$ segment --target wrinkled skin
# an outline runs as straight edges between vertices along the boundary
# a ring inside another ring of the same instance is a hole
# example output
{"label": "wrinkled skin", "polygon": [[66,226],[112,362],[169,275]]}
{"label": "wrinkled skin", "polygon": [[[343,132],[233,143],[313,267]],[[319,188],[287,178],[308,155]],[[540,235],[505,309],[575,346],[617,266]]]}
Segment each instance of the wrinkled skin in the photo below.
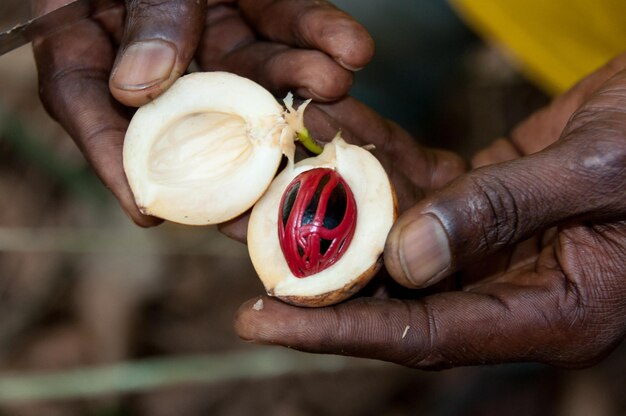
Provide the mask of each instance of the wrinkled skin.
{"label": "wrinkled skin", "polygon": [[473,170],[446,184],[449,179],[460,174],[458,161],[418,147],[400,129],[349,100],[336,105],[319,107],[331,122],[349,132],[351,141],[361,144],[373,139],[387,160],[393,160],[391,172],[404,209],[418,199],[417,204],[403,213],[390,232],[385,252],[386,267],[397,283],[410,288],[430,288],[426,290],[388,291],[383,288],[393,286],[381,276],[375,296],[357,298],[335,306],[318,309],[295,308],[265,296],[263,310],[253,310],[254,298],[240,307],[236,317],[236,329],[243,339],[261,343],[283,345],[309,352],[339,354],[379,359],[419,368],[439,368],[490,363],[537,361],[565,367],[583,367],[597,362],[625,338],[626,330],[626,56],[621,56],[529,118],[512,132],[510,139],[499,139],[472,160]]}
{"label": "wrinkled skin", "polygon": [[[352,71],[361,68],[371,59],[374,49],[373,41],[367,32],[351,18],[327,2],[315,0],[129,0],[90,19],[85,19],[45,38],[34,40],[33,47],[38,68],[41,99],[49,113],[69,132],[104,183],[116,196],[125,212],[140,226],[149,226],[161,223],[159,219],[142,215],[135,204],[122,168],[122,153],[123,141],[133,108],[145,104],[166,90],[188,67],[194,57],[201,70],[222,70],[236,73],[255,80],[279,95],[291,90],[302,96],[319,101],[333,100],[346,95],[352,83]],[[34,14],[39,14],[64,4],[67,0],[32,0]]]}
{"label": "wrinkled skin", "polygon": [[[236,329],[245,340],[282,345],[306,351],[377,358],[423,369],[515,361],[538,361],[569,367],[589,365],[604,356],[624,338],[626,326],[626,58],[622,57],[604,68],[519,126],[508,139],[500,139],[473,159],[473,167],[483,167],[462,175],[464,163],[452,153],[420,148],[407,133],[350,98],[307,110],[307,124],[316,136],[330,139],[340,127],[351,143],[377,145],[377,155],[389,171],[404,212],[389,235],[385,258],[389,273],[399,284],[414,288],[430,286],[428,290],[399,291],[383,273],[367,293],[371,295],[323,309],[299,309],[265,297],[262,311],[252,310],[254,299],[242,306],[236,317]],[[372,40],[352,19],[323,2],[308,0],[279,1],[257,0],[193,2],[195,1],[136,1],[34,42],[43,102],[51,114],[69,131],[103,180],[135,222],[146,227],[159,221],[138,213],[122,170],[121,150],[130,108],[156,97],[181,75],[194,55],[201,68],[227,70],[251,77],[277,93],[292,88],[300,95],[325,102],[345,95],[352,80],[350,71],[366,64],[373,52]],[[139,39],[152,40],[146,63],[172,62],[168,66],[133,64],[150,70],[141,77],[115,69]],[[245,218],[222,227],[227,234],[242,239]],[[36,0],[36,10],[46,10],[62,0]]]}

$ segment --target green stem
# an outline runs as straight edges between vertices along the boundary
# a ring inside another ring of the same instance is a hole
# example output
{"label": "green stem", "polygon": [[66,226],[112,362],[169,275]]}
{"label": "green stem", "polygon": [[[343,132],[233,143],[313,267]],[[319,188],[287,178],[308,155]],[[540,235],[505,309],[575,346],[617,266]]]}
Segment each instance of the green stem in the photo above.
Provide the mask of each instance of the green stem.
{"label": "green stem", "polygon": [[310,134],[306,127],[302,130],[297,132],[298,139],[306,149],[315,154],[318,155],[322,153],[323,149]]}

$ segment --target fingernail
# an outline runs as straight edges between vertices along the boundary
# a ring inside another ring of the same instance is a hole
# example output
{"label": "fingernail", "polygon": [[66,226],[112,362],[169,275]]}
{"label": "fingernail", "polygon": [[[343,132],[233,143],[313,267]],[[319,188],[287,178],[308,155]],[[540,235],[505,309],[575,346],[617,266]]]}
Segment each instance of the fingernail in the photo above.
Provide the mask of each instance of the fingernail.
{"label": "fingernail", "polygon": [[428,215],[425,215],[408,225],[402,230],[399,238],[400,248],[399,254],[401,266],[407,278],[418,287],[427,286],[436,276],[450,265],[451,257],[448,239],[444,229],[438,220]]}
{"label": "fingernail", "polygon": [[310,98],[316,101],[320,102],[324,102],[328,101],[332,99],[332,97],[324,97],[316,93],[313,89],[304,87],[296,89],[296,94],[300,97],[307,99]]}
{"label": "fingernail", "polygon": [[344,68],[348,70],[353,72],[357,72],[363,69],[364,68],[363,66],[359,67],[355,67],[350,65],[346,63],[340,58],[336,58],[336,61]]}
{"label": "fingernail", "polygon": [[139,90],[147,88],[160,83],[166,80],[170,77],[176,58],[176,50],[174,45],[168,42],[160,40],[149,40],[131,44],[126,50],[117,64],[112,76],[112,84],[120,89],[127,90]]}

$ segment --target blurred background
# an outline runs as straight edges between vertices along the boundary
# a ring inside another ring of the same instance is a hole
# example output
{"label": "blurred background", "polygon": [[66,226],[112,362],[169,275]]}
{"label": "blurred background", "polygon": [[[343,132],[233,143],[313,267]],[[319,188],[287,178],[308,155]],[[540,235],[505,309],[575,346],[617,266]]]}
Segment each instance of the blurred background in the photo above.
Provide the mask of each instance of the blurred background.
{"label": "blurred background", "polygon": [[[69,137],[48,117],[38,101],[36,73],[29,45],[0,57],[0,415],[409,415],[626,415],[626,349],[624,345],[599,365],[583,371],[562,371],[539,365],[508,365],[485,368],[465,368],[436,373],[414,371],[387,364],[339,357],[314,356],[287,350],[248,345],[239,340],[232,329],[232,317],[240,303],[263,292],[243,246],[224,238],[214,228],[193,228],[166,224],[150,230],[137,229],[121,212],[111,194],[98,181]],[[549,100],[546,96],[526,82],[499,51],[480,41],[462,24],[444,0],[338,0],[334,2],[352,14],[368,28],[377,42],[377,55],[369,67],[358,73],[353,94],[400,124],[426,144],[454,149],[468,156]],[[8,28],[27,15],[26,1],[3,0],[0,4],[0,29]]]}

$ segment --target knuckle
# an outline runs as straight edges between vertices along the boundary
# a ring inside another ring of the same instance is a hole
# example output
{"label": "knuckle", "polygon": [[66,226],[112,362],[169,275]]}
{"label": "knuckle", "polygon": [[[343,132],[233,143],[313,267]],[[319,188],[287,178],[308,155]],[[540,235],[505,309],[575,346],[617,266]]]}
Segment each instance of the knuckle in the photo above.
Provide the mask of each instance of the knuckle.
{"label": "knuckle", "polygon": [[589,173],[592,177],[601,179],[620,178],[623,186],[623,180],[626,176],[626,142],[622,143],[621,137],[605,137],[605,140],[595,140],[586,144],[581,150],[579,161],[585,171]]}
{"label": "knuckle", "polygon": [[568,135],[565,139],[567,145],[572,146],[571,153],[576,156],[571,159],[570,170],[576,171],[580,178],[587,181],[591,192],[606,195],[624,188],[623,184],[626,179],[626,112],[607,111],[594,108],[585,108],[577,113],[571,121],[569,127]]}
{"label": "knuckle", "polygon": [[317,12],[314,7],[308,6],[300,9],[291,23],[290,32],[298,45],[306,45],[307,42],[308,30],[307,22],[310,22],[312,18]]}
{"label": "knuckle", "polygon": [[515,194],[503,180],[493,175],[469,175],[471,194],[467,203],[470,208],[469,214],[471,223],[476,224],[481,234],[479,238],[481,248],[490,251],[495,250],[509,244],[517,238],[518,231],[521,215]]}
{"label": "knuckle", "polygon": [[420,332],[417,339],[413,340],[413,348],[404,352],[405,353],[396,361],[400,364],[408,367],[429,370],[439,370],[451,368],[459,365],[458,360],[453,358],[456,354],[455,352],[447,352],[444,338],[441,334],[439,319],[436,311],[426,299],[413,303],[405,303],[408,317],[421,317],[417,322],[414,318],[409,320],[411,328],[421,328]]}
{"label": "knuckle", "polygon": [[257,65],[250,68],[250,77],[272,91],[283,91],[284,89],[294,87],[288,77],[295,74],[297,76],[301,70],[298,66],[294,66],[290,65],[290,58],[291,52],[283,48],[278,48],[267,52],[261,65]]}

